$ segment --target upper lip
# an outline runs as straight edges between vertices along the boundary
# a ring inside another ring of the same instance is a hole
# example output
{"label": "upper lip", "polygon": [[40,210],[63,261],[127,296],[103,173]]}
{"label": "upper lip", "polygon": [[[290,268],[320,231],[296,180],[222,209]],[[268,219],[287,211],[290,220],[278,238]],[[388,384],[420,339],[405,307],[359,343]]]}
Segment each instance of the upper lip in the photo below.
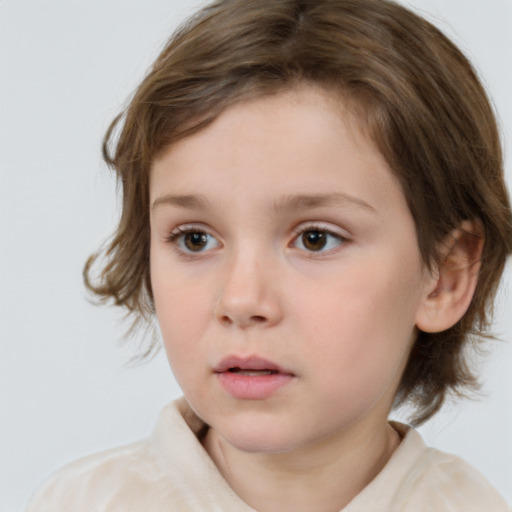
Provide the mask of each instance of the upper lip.
{"label": "upper lip", "polygon": [[244,357],[233,355],[231,355],[226,357],[218,364],[214,367],[214,372],[219,373],[223,373],[235,368],[242,370],[268,370],[285,374],[292,374],[292,372],[264,358],[255,355]]}

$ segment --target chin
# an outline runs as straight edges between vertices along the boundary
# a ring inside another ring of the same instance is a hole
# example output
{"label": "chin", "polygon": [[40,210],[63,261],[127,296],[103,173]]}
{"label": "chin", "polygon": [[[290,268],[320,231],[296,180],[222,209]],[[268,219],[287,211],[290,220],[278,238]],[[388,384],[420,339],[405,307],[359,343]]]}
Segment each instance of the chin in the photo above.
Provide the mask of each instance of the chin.
{"label": "chin", "polygon": [[226,438],[227,442],[239,450],[248,453],[270,454],[287,453],[293,451],[298,445],[290,442],[290,439],[270,438],[267,436],[262,435],[258,437],[256,436],[242,436],[238,434],[233,438]]}
{"label": "chin", "polygon": [[233,424],[226,428],[221,424],[219,429],[214,429],[218,435],[235,448],[246,453],[259,453],[263,454],[280,453],[288,453],[304,445],[309,443],[304,434],[299,437],[296,434],[303,434],[295,428],[287,428],[274,422],[270,425],[265,422],[261,422],[257,424],[253,423],[249,425],[245,424]]}

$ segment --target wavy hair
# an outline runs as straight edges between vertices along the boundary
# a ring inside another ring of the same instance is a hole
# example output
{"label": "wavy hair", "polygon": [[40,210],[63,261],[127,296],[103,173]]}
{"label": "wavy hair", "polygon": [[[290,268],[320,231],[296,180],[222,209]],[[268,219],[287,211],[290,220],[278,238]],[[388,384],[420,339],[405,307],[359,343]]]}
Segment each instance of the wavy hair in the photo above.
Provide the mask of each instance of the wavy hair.
{"label": "wavy hair", "polygon": [[[376,144],[400,182],[416,226],[419,247],[425,264],[429,266],[438,258],[436,250],[442,240],[465,220],[478,220],[486,234],[477,289],[467,313],[454,327],[439,333],[419,332],[396,396],[395,406],[408,401],[416,405],[413,423],[420,424],[439,410],[449,391],[458,395],[475,386],[477,381],[466,361],[464,348],[469,342],[487,336],[495,294],[512,244],[511,209],[504,181],[501,145],[494,113],[488,98],[472,66],[456,46],[433,25],[397,3],[386,0],[218,0],[198,12],[173,35],[134,94],[126,109],[112,122],[104,141],[104,159],[115,171],[122,189],[122,213],[117,229],[104,250],[89,257],[84,270],[85,286],[103,302],[112,302],[127,309],[136,326],[150,322],[154,315],[149,266],[150,229],[148,185],[152,161],[163,151],[178,140],[204,128],[234,103],[283,91],[304,82],[327,88],[354,108],[365,130]],[[153,351],[155,340],[149,340],[146,355]],[[95,261],[100,273],[90,276]]]}

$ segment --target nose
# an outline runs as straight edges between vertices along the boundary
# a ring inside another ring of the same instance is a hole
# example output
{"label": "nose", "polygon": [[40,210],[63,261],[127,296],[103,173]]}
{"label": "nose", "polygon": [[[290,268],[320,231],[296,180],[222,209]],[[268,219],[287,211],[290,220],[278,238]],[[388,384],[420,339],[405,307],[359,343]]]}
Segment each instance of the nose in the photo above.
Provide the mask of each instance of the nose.
{"label": "nose", "polygon": [[276,279],[277,270],[276,264],[258,257],[255,253],[249,254],[245,252],[233,256],[232,261],[227,261],[220,278],[219,295],[215,310],[215,316],[222,325],[229,327],[234,326],[244,329],[257,326],[265,327],[276,325],[282,318],[282,309]]}

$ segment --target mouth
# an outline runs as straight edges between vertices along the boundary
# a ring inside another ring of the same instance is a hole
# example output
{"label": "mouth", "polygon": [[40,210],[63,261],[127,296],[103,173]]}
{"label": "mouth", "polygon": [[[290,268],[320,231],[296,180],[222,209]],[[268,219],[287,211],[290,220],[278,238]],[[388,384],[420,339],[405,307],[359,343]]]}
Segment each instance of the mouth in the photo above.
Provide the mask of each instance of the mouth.
{"label": "mouth", "polygon": [[221,361],[214,369],[214,373],[230,373],[251,376],[259,376],[280,374],[293,375],[291,371],[283,368],[269,360],[256,356],[243,357],[235,356],[228,356]]}
{"label": "mouth", "polygon": [[213,369],[217,376],[218,380],[225,392],[233,398],[245,400],[265,400],[276,394],[294,380],[295,375],[290,371],[268,360],[255,356],[247,357],[229,356]]}
{"label": "mouth", "polygon": [[271,375],[279,373],[278,371],[272,370],[264,370],[244,369],[236,367],[232,368],[229,368],[227,371],[230,373],[247,376],[254,376]]}

